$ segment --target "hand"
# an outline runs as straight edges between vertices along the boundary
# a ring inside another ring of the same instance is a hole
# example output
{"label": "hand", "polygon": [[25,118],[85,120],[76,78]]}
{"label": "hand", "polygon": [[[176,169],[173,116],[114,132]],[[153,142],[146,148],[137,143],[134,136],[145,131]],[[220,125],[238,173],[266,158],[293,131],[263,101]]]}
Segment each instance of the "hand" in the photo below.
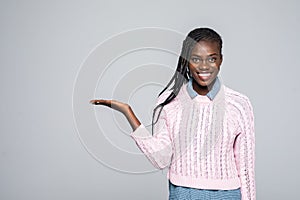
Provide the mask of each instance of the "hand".
{"label": "hand", "polygon": [[125,103],[114,100],[107,100],[103,99],[99,99],[97,100],[91,100],[90,103],[96,105],[103,105],[114,109],[123,113],[124,115],[127,110],[128,112],[129,106],[129,105]]}
{"label": "hand", "polygon": [[90,103],[96,105],[103,105],[114,109],[123,113],[127,119],[131,126],[133,130],[134,130],[139,127],[141,123],[135,115],[131,108],[128,104],[114,100],[109,100],[100,99],[96,100],[91,100]]}

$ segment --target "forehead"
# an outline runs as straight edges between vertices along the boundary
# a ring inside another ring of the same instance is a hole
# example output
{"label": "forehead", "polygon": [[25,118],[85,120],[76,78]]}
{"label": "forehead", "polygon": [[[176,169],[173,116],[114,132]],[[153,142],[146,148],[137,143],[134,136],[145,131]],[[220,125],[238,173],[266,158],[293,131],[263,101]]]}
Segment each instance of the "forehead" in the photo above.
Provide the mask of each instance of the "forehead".
{"label": "forehead", "polygon": [[220,52],[220,48],[218,43],[214,41],[200,41],[196,43],[192,50],[191,54],[202,55],[219,54]]}

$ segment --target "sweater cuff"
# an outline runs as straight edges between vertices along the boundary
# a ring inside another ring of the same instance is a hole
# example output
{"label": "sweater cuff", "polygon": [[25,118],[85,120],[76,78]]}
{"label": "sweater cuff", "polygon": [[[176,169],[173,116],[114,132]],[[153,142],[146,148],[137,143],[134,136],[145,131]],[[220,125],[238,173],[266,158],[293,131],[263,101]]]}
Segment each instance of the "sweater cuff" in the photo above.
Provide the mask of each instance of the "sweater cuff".
{"label": "sweater cuff", "polygon": [[133,131],[130,135],[133,139],[146,139],[153,136],[152,135],[148,130],[147,130],[143,124],[139,124],[141,125]]}

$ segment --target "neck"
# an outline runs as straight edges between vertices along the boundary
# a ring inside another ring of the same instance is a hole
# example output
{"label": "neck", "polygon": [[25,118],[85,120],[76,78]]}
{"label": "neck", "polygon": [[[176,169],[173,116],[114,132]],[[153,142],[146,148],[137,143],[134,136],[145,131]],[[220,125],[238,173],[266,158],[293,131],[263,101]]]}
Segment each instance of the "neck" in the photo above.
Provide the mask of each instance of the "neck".
{"label": "neck", "polygon": [[207,86],[203,86],[199,84],[194,80],[193,79],[192,86],[193,84],[193,89],[200,95],[207,95],[207,94],[212,88],[212,87],[214,84],[216,80],[216,78],[211,84]]}

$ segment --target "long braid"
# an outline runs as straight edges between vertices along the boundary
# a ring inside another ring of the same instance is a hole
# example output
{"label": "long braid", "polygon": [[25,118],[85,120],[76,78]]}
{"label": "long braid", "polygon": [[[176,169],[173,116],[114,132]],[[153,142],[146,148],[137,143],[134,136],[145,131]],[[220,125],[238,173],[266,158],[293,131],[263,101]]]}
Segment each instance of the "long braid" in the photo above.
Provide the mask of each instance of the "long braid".
{"label": "long braid", "polygon": [[[172,83],[174,83],[174,85],[169,89],[172,91],[170,95],[161,103],[154,108],[152,118],[152,135],[153,133],[153,127],[157,122],[164,106],[171,102],[178,94],[181,88],[184,83],[184,81],[188,81],[190,77],[188,67],[190,55],[192,50],[197,42],[204,40],[207,41],[213,41],[218,43],[220,48],[220,52],[221,54],[222,44],[222,40],[219,34],[214,31],[214,30],[207,28],[196,28],[189,33],[183,43],[180,56],[179,55],[177,67],[175,72],[171,79],[166,86],[159,94],[158,96],[159,96],[169,88]],[[160,108],[158,115],[155,121],[154,123],[154,120],[155,114],[157,110]]]}

